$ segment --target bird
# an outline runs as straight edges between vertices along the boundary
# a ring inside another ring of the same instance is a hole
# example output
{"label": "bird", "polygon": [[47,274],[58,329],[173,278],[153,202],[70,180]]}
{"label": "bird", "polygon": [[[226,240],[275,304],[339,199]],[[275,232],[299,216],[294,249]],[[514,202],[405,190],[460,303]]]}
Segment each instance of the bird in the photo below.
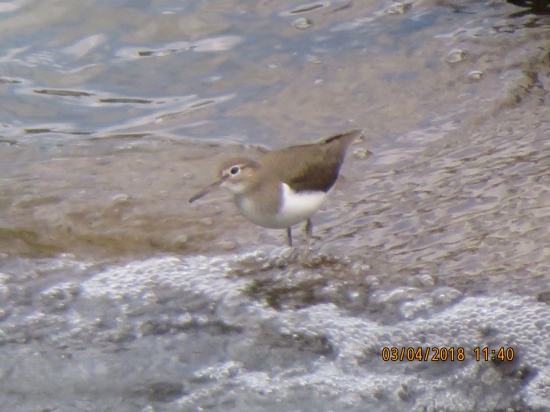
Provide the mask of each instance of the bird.
{"label": "bird", "polygon": [[347,150],[351,143],[363,135],[363,130],[357,129],[333,135],[314,143],[291,146],[265,153],[256,160],[245,157],[233,157],[222,162],[218,167],[217,180],[190,198],[188,202],[193,203],[220,186],[229,190],[233,196],[234,203],[241,215],[251,222],[262,227],[276,229],[286,229],[288,245],[292,247],[292,227],[305,220],[306,252],[310,248],[313,226],[310,217],[319,210],[337,180]]}

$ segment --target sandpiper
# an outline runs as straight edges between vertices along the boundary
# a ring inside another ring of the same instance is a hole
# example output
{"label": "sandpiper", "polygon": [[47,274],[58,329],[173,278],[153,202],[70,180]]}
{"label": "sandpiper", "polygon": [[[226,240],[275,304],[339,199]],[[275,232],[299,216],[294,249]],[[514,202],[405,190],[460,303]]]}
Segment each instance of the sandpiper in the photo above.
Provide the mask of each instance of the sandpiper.
{"label": "sandpiper", "polygon": [[306,234],[306,252],[309,248],[312,232],[312,224],[310,217],[319,209],[336,181],[348,146],[363,134],[362,130],[357,129],[326,138],[316,143],[293,146],[265,153],[255,160],[244,157],[237,157],[226,160],[220,164],[216,181],[189,199],[191,203],[206,195],[215,187],[224,186],[233,194],[234,201],[241,215],[254,224],[268,228],[287,229],[288,244],[292,248],[292,238],[291,227],[306,220],[305,230]]}

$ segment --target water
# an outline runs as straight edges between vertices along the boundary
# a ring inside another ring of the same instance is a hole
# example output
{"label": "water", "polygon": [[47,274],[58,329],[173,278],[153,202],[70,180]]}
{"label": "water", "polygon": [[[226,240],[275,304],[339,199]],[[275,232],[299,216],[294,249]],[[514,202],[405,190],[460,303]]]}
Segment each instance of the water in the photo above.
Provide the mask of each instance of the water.
{"label": "water", "polygon": [[[372,271],[342,261],[296,272],[292,258],[287,269],[269,268],[264,263],[277,263],[267,256],[255,274],[245,275],[241,269],[253,267],[251,257],[220,256],[215,259],[200,257],[152,259],[103,270],[71,260],[17,262],[28,271],[19,277],[6,275],[3,281],[8,312],[2,322],[2,348],[3,406],[10,410],[156,410],[160,411],[203,410],[387,410],[406,411],[427,408],[450,410],[547,410],[549,308],[545,302],[506,293],[495,296],[469,296],[454,288],[436,285],[429,277],[419,277],[415,285],[381,289],[374,284]],[[406,351],[403,360],[388,360],[393,350]],[[423,350],[422,361],[410,360],[419,347]]]}
{"label": "water", "polygon": [[[13,411],[72,411],[323,410],[378,411],[444,410],[449,411],[550,410],[549,368],[548,181],[548,17],[505,2],[316,2],[118,2],[14,1],[1,5],[0,138],[0,252],[0,352],[1,404]],[[340,179],[323,210],[314,217],[315,238],[310,262],[299,261],[298,251],[285,248],[285,231],[259,229],[241,218],[223,191],[189,206],[188,197],[213,179],[217,162],[232,154],[252,156],[265,149],[306,142],[356,127],[365,128],[365,138],[351,147]],[[463,360],[384,361],[385,348],[420,348],[429,355],[464,352]],[[514,359],[498,360],[500,347]]]}

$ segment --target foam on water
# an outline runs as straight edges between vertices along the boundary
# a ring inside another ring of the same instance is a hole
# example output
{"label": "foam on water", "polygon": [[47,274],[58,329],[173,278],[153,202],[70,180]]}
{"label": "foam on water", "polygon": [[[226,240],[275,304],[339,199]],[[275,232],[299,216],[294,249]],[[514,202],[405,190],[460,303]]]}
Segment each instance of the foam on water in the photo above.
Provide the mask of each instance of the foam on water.
{"label": "foam on water", "polygon": [[[550,409],[550,346],[550,308],[530,298],[511,295],[466,297],[460,298],[461,293],[449,287],[438,290],[399,288],[382,293],[364,308],[364,313],[350,312],[333,303],[310,305],[297,310],[276,310],[262,301],[251,300],[244,291],[255,278],[230,276],[229,263],[235,256],[213,260],[202,257],[181,260],[176,258],[154,259],[109,269],[82,283],[82,296],[88,299],[102,298],[123,304],[157,295],[160,289],[170,289],[170,299],[179,299],[182,307],[193,306],[193,301],[203,300],[202,308],[208,307],[209,317],[239,331],[237,339],[230,339],[219,350],[219,358],[195,371],[193,379],[204,381],[200,387],[173,401],[174,407],[209,402],[230,402],[237,409],[262,407],[273,411],[280,403],[292,405],[305,398],[317,405],[328,403],[335,409],[362,410],[368,405],[370,410],[492,410],[504,408]],[[451,362],[417,361],[383,361],[381,354],[384,347],[465,349],[465,360]],[[454,298],[443,300],[437,311],[428,316],[421,312],[390,325],[371,320],[367,316],[373,305],[401,307],[424,301],[431,302],[447,294]],[[475,347],[493,349],[514,348],[514,360],[509,362],[475,360]]]}

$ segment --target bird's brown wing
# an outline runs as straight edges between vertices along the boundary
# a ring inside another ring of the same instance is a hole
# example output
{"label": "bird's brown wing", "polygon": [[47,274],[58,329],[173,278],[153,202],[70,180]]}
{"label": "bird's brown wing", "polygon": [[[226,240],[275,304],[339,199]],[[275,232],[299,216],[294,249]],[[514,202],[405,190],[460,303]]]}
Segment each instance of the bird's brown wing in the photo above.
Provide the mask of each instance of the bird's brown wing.
{"label": "bird's brown wing", "polygon": [[338,176],[339,168],[339,159],[334,156],[327,156],[327,152],[323,147],[313,144],[314,145],[295,146],[268,153],[261,158],[261,162],[266,165],[268,169],[273,171],[277,178],[287,184],[295,191],[328,191],[334,184]]}
{"label": "bird's brown wing", "polygon": [[260,162],[265,165],[267,170],[271,170],[276,178],[287,184],[295,191],[322,191],[327,192],[335,183],[348,146],[362,134],[362,130],[358,129],[328,137],[316,143],[290,147],[267,153],[261,157]]}

